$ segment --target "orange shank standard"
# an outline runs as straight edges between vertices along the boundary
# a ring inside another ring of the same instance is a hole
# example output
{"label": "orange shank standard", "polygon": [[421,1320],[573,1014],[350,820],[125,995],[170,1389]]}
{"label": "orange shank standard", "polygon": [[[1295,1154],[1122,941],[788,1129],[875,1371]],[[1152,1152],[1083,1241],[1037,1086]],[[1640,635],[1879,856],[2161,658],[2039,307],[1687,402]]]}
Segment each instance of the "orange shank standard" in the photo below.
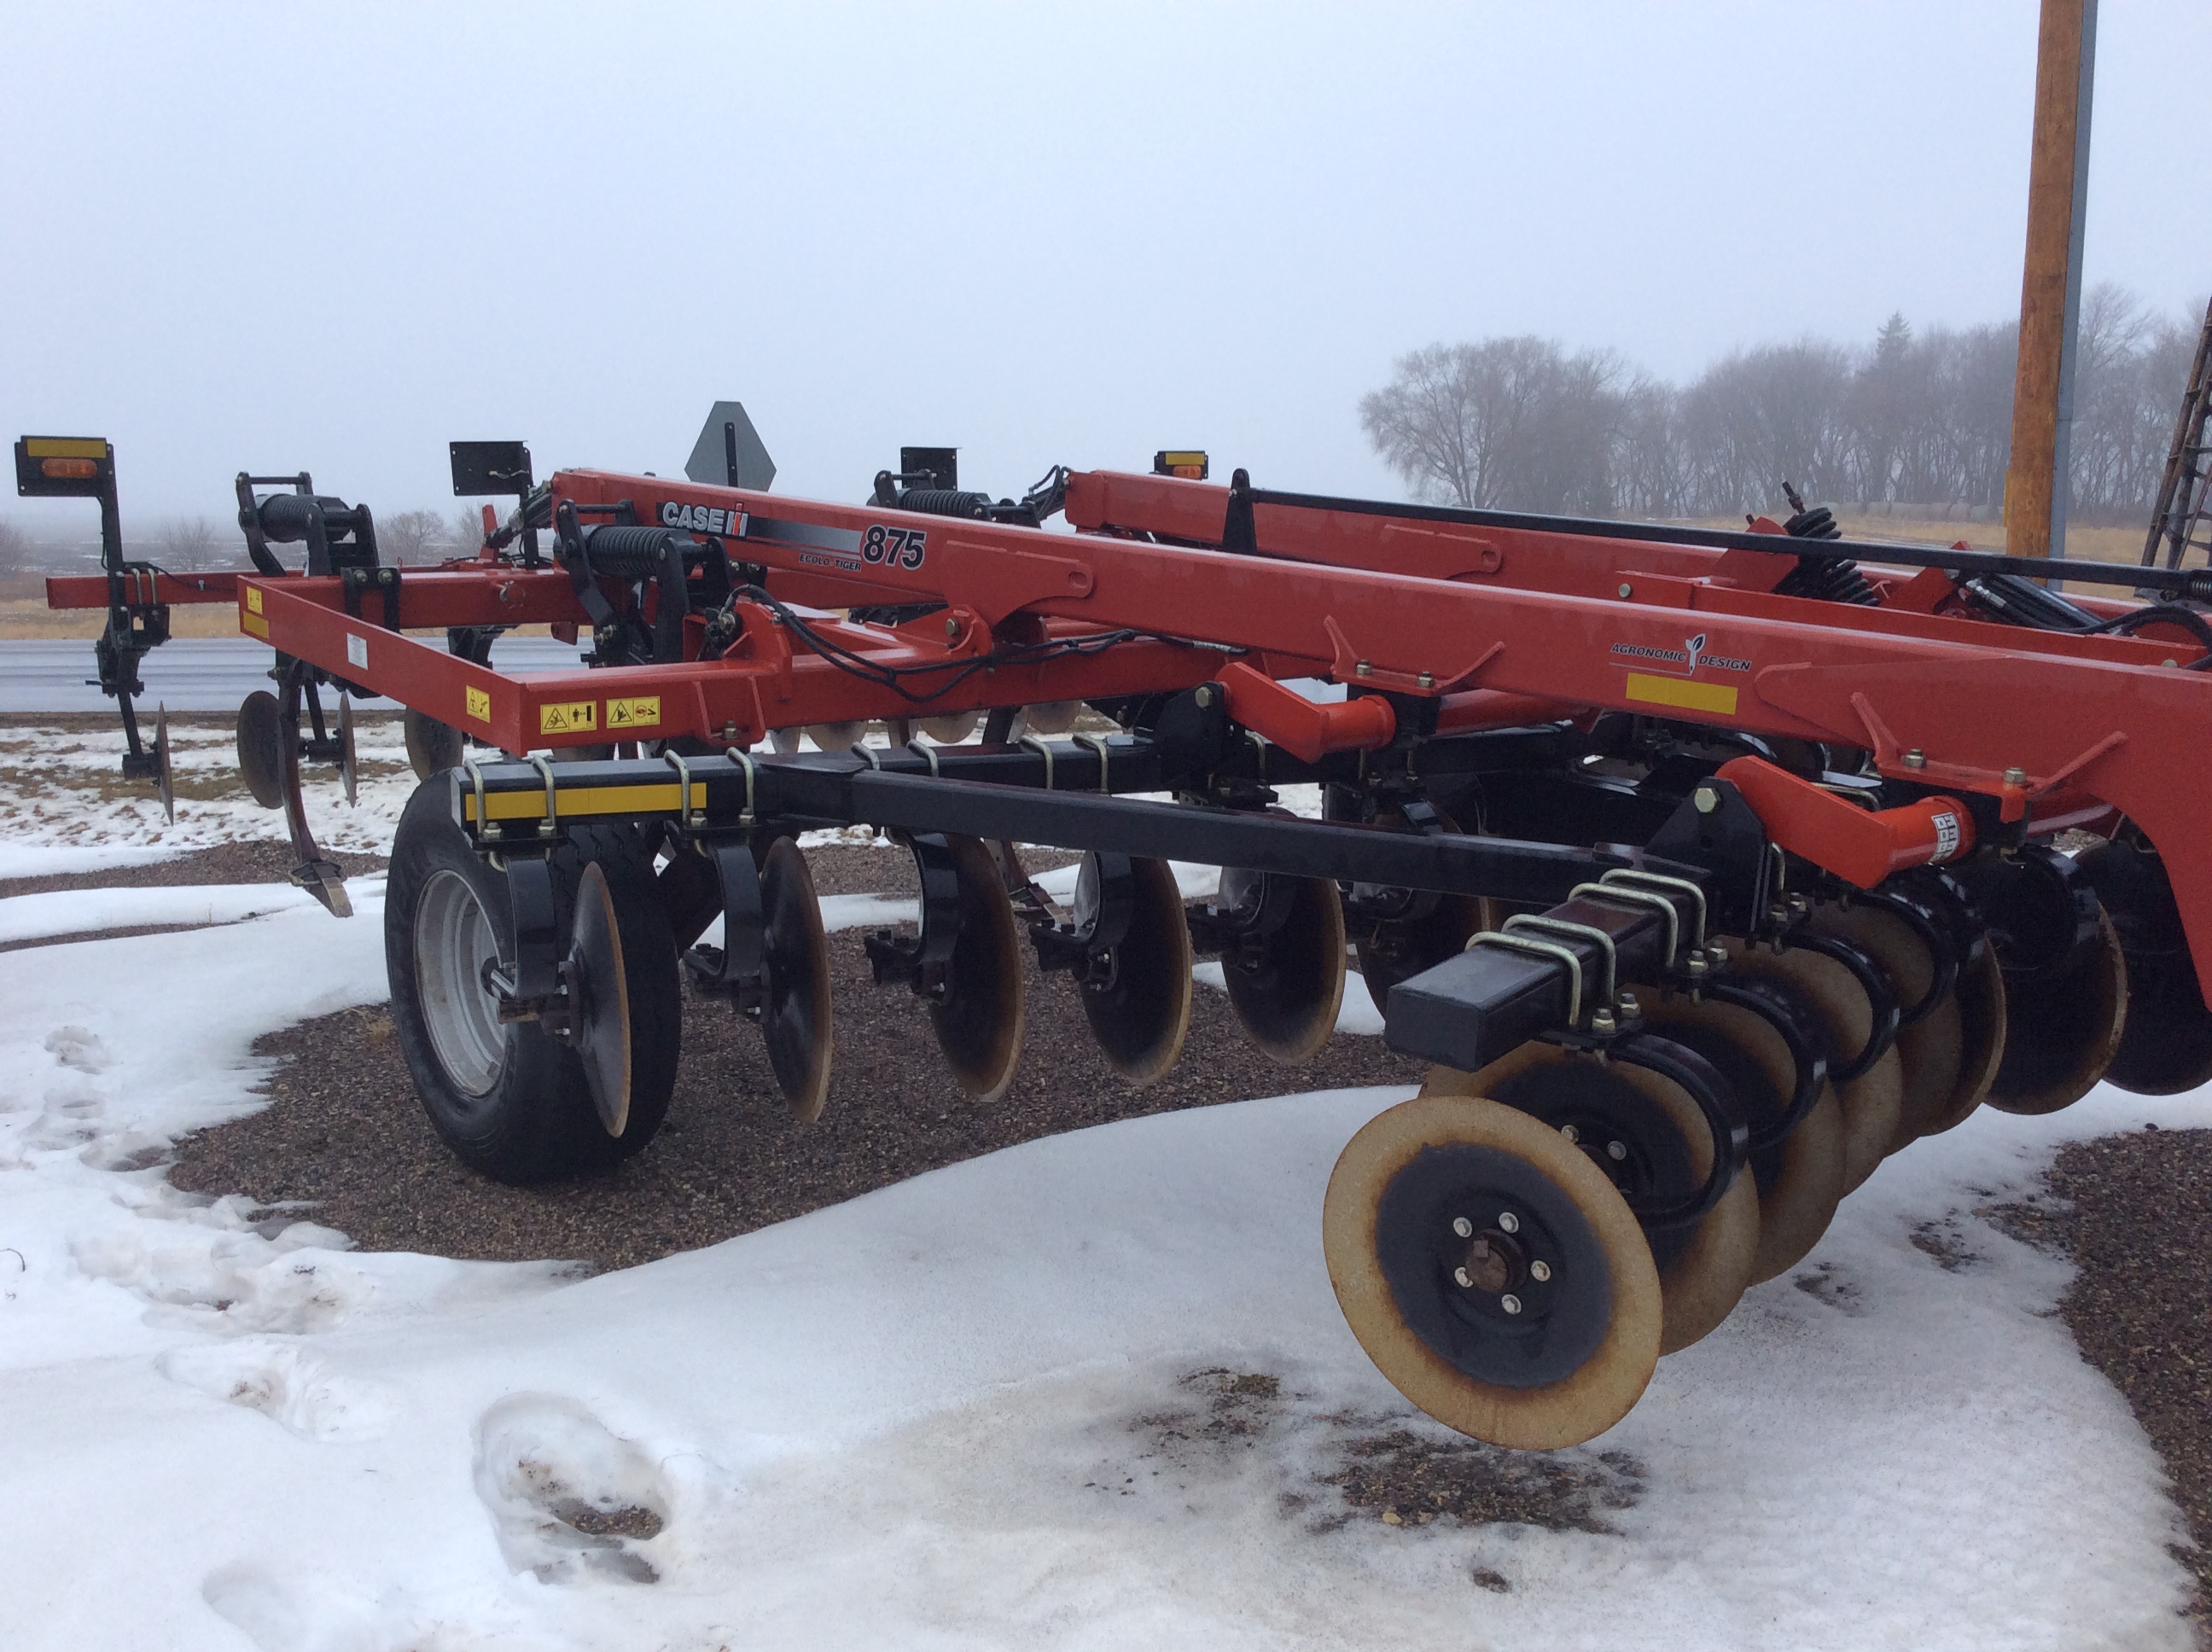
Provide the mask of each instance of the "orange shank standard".
{"label": "orange shank standard", "polygon": [[1789,852],[1833,872],[1861,889],[1873,889],[1894,872],[1953,860],[1972,850],[1975,841],[1972,819],[1963,803],[1939,795],[1900,807],[1872,812],[1756,756],[1733,759],[1718,768],[1717,776],[1734,784],[1758,816],[1771,838]]}
{"label": "orange shank standard", "polygon": [[1328,703],[1316,701],[1239,661],[1225,666],[1218,676],[1227,692],[1228,712],[1236,721],[1309,763],[1334,752],[1374,750],[1388,744],[1396,733],[1396,718],[1388,700],[1371,696]]}

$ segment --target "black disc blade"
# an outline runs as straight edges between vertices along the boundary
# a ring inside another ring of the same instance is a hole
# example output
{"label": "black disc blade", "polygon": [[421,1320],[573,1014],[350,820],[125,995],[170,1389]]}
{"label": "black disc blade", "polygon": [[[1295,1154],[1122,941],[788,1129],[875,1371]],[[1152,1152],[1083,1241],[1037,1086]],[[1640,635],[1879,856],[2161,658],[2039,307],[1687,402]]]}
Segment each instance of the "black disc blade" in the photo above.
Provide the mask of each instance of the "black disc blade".
{"label": "black disc blade", "polygon": [[164,704],[157,708],[156,728],[154,751],[155,762],[157,791],[164,807],[167,823],[174,824],[175,801],[171,746],[167,729],[166,708]]}
{"label": "black disc blade", "polygon": [[621,1137],[629,1120],[631,1071],[630,1021],[622,945],[612,895],[601,868],[594,863],[586,865],[578,886],[569,957],[578,1001],[575,1010],[575,1043],[599,1120],[610,1136]]}
{"label": "black disc blade", "polygon": [[1103,1054],[1121,1078],[1138,1087],[1152,1083],[1170,1070],[1178,1058],[1188,1028],[1192,993],[1191,948],[1181,894],[1170,865],[1156,859],[1137,859],[1130,863],[1136,891],[1128,932],[1112,953],[1110,978],[1102,983],[1085,982],[1079,990],[1083,1010]]}
{"label": "black disc blade", "polygon": [[769,849],[761,872],[765,991],[758,1017],[776,1081],[795,1119],[811,1123],[823,1110],[829,1092],[833,1039],[828,948],[810,868],[793,840],[781,837]]}
{"label": "black disc blade", "polygon": [[974,1099],[991,1102],[1001,1098],[1012,1084],[1024,1032],[1025,978],[1019,931],[999,867],[983,842],[970,836],[950,836],[959,884],[959,936],[948,964],[946,992],[928,1008],[941,1049],[963,1090]]}
{"label": "black disc blade", "polygon": [[237,757],[240,774],[254,799],[264,808],[276,809],[283,805],[281,707],[276,696],[264,689],[249,695],[240,706],[237,723]]}
{"label": "black disc blade", "polygon": [[463,757],[463,737],[458,729],[410,708],[406,710],[403,719],[404,742],[411,767],[419,780],[426,780],[439,772],[459,766]]}
{"label": "black disc blade", "polygon": [[1291,911],[1280,927],[1261,940],[1256,960],[1249,965],[1232,956],[1224,959],[1224,979],[1233,1010],[1247,1035],[1265,1054],[1285,1066],[1303,1063],[1318,1053],[1334,1030],[1340,1005],[1346,971],[1346,932],[1340,895],[1332,879],[1299,878]]}

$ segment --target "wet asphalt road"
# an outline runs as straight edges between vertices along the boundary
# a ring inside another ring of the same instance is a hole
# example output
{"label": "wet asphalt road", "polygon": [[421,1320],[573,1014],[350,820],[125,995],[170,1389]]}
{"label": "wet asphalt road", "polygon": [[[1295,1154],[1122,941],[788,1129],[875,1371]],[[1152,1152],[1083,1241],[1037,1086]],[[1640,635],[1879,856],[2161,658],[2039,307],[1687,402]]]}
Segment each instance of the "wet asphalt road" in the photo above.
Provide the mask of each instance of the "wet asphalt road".
{"label": "wet asphalt road", "polygon": [[[148,692],[141,704],[149,711],[159,703],[173,711],[217,712],[234,710],[250,692],[272,686],[267,676],[272,652],[246,638],[175,639],[148,654],[140,669]],[[89,640],[0,641],[0,714],[98,712],[112,708],[94,681],[94,645]],[[575,647],[546,637],[507,637],[495,643],[492,665],[512,672],[574,669],[578,662]]]}

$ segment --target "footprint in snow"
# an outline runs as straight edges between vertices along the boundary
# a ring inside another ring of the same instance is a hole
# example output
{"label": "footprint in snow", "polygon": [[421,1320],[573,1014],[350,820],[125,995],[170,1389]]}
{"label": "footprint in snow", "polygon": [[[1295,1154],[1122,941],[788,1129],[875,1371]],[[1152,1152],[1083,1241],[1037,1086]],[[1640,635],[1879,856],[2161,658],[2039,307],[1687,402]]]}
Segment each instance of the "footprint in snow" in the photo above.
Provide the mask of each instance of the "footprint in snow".
{"label": "footprint in snow", "polygon": [[87,1028],[72,1024],[55,1029],[44,1040],[44,1048],[54,1055],[58,1065],[89,1073],[103,1072],[113,1060],[100,1038]]}
{"label": "footprint in snow", "polygon": [[289,1342],[257,1336],[224,1344],[171,1350],[156,1363],[163,1376],[217,1400],[261,1412],[301,1438],[324,1442],[352,1442],[382,1437],[388,1430],[399,1409],[397,1394],[383,1385],[340,1374]]}
{"label": "footprint in snow", "polygon": [[659,1572],[643,1552],[666,1527],[671,1501],[667,1483],[652,1461],[574,1400],[553,1395],[522,1394],[503,1400],[486,1412],[476,1428],[475,1486],[492,1517],[503,1555],[514,1571],[531,1571],[544,1582],[597,1578],[648,1583],[659,1581]]}

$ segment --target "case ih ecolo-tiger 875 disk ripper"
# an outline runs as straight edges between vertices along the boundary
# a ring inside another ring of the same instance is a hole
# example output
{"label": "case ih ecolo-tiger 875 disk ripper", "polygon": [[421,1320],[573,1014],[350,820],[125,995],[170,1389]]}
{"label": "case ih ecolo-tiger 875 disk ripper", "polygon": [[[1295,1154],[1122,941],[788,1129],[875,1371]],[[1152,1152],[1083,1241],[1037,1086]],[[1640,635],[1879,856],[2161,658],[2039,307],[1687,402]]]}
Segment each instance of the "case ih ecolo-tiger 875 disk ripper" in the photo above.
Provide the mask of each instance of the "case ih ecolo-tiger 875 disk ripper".
{"label": "case ih ecolo-tiger 875 disk ripper", "polygon": [[[301,762],[337,762],[351,784],[351,697],[399,701],[421,782],[393,841],[385,920],[395,1022],[428,1116],[458,1155],[489,1175],[524,1181],[635,1152],[662,1122],[677,1067],[683,977],[759,1025],[783,1099],[806,1119],[828,1099],[833,1026],[823,933],[797,833],[863,823],[907,843],[921,874],[920,932],[869,938],[877,981],[921,993],[958,1083],[985,1101],[1006,1091],[1022,1044],[1024,946],[1070,981],[1111,1066],[1140,1085],[1176,1061],[1188,1018],[1193,951],[1218,953],[1237,1017],[1264,1051],[1295,1066],[1333,1030],[1351,947],[1398,1050],[1435,1063],[1421,1096],[1381,1114],[1344,1149],[1321,1213],[1330,1275],[1351,1327],[1391,1382],[1443,1423],[1503,1446],[1554,1449],[1599,1434],[1636,1403],[1658,1359],[1713,1330],[1749,1285],[1791,1267],[1881,1159],[1987,1105],[2034,1113],[2069,1104],[2099,1080],[2163,1095],[2212,1079],[2212,675],[2211,576],[1841,540],[1821,509],[1728,532],[1318,499],[1206,482],[1204,455],[1162,453],[1152,475],[1054,471],[1021,502],[959,489],[950,452],[914,449],[860,506],[775,496],[746,474],[734,419],[708,481],[568,469],[538,483],[520,443],[454,444],[456,491],[519,497],[472,559],[404,570],[380,562],[373,518],[296,477],[237,478],[253,573],[175,577],[122,557],[111,448],[102,440],[27,437],[15,449],[21,490],[101,500],[105,574],[50,582],[55,606],[106,608],[100,680],[122,702],[131,772],[167,788],[166,732],[143,742],[131,714],[139,662],[179,602],[226,602],[276,656],[276,684],[240,711],[240,763],[259,798],[286,811],[301,882],[343,915],[343,883],[317,848],[301,799]],[[486,665],[492,636],[533,623],[590,642],[588,666],[523,678]],[[1021,872],[1015,841],[1084,852],[1073,910],[1059,910]],[[1186,908],[1169,860],[1224,866],[1218,896]],[[1276,788],[1316,782],[1324,818],[1287,815]],[[1055,738],[1086,704],[1114,729]],[[1322,704],[1285,682],[1318,677],[1347,691]]]}

